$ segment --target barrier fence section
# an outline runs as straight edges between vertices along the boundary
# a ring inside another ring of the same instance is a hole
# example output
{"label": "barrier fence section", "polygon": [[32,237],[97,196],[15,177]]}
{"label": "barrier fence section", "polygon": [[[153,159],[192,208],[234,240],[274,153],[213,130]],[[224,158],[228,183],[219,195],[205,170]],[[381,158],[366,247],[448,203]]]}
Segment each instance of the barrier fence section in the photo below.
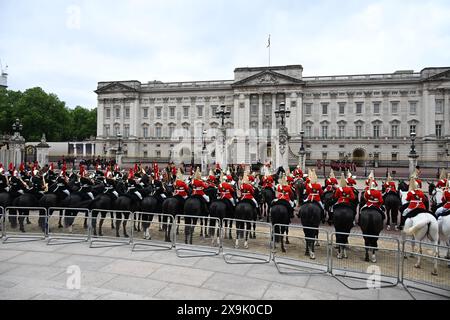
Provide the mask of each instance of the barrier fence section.
{"label": "barrier fence section", "polygon": [[[272,225],[269,223],[253,221],[254,220],[245,220],[224,218],[222,222],[221,235],[222,249],[223,257],[226,263],[233,264],[258,264],[269,263],[271,260],[272,246]],[[225,225],[232,225],[231,234],[234,239],[227,239]],[[236,238],[239,233],[239,240]],[[261,242],[261,236],[263,239]]]}
{"label": "barrier fence section", "polygon": [[94,243],[105,243],[100,247],[105,247],[119,245],[127,245],[131,244],[131,237],[133,225],[132,211],[109,210],[97,209],[91,209],[89,217],[89,247],[94,247]]}
{"label": "barrier fence section", "polygon": [[[409,239],[405,239],[402,245],[402,253],[404,256],[402,259],[401,276],[403,285],[412,296],[412,294],[408,288],[412,288],[450,298],[450,264],[449,247],[427,243]],[[439,290],[430,291],[430,287],[434,288]],[[416,266],[420,258],[420,267]]]}
{"label": "barrier fence section", "polygon": [[11,206],[5,208],[4,214],[3,233],[3,243],[7,242],[10,239],[22,239],[18,241],[30,241],[45,240],[46,236],[46,220],[47,212],[46,208],[40,207],[15,207]]}
{"label": "barrier fence section", "polygon": [[[289,225],[275,224],[273,227],[273,261],[280,274],[320,274],[329,272],[329,233],[326,229],[306,227],[301,225]],[[284,235],[280,231],[287,227],[289,233],[288,237],[289,243],[285,244],[286,252],[281,251],[280,243],[275,242],[278,238]],[[317,231],[318,238],[307,237],[304,231]],[[307,243],[310,245],[307,249]]]}
{"label": "barrier fence section", "polygon": [[[353,233],[346,233],[332,232],[331,237],[330,270],[332,275],[339,281],[347,287],[354,290],[365,289],[388,287],[396,286],[400,281],[400,243],[399,239],[385,236],[372,236]],[[342,281],[340,277],[366,281],[365,286],[361,287],[353,287]],[[372,246],[365,244],[365,239],[372,241],[376,240],[377,244]],[[345,244],[345,251],[343,254],[343,243],[345,243],[345,237],[348,237],[348,244]],[[341,255],[339,255],[339,248],[341,248]],[[366,249],[368,255],[366,260]],[[373,250],[376,250],[374,255]]]}
{"label": "barrier fence section", "polygon": [[[173,215],[158,213],[138,212],[134,212],[132,234],[132,251],[156,250],[170,250],[174,247],[172,229],[174,221]],[[147,249],[142,249],[136,250],[136,247],[144,247]]]}
{"label": "barrier fence section", "polygon": [[5,212],[4,208],[0,206],[0,221],[1,227],[0,225],[1,230],[0,228],[1,234],[1,238],[5,237],[4,236],[4,229],[5,219],[4,215],[5,217]]}
{"label": "barrier fence section", "polygon": [[[220,251],[220,245],[217,245],[214,236],[210,238],[209,234],[215,235],[218,230],[220,234],[220,218],[195,216],[191,215],[177,215],[174,225],[174,231],[173,235],[174,239],[174,244],[177,256],[181,258],[204,256],[211,256],[219,255]],[[203,225],[200,224],[200,219],[203,219]],[[183,254],[183,252],[188,252],[187,254]],[[179,234],[176,233],[179,229]]]}
{"label": "barrier fence section", "polygon": [[[90,234],[89,233],[89,217],[90,213],[88,208],[74,208],[50,207],[47,211],[46,228],[47,226],[47,244],[65,244],[70,243],[85,242],[89,241]],[[61,240],[67,240],[65,241],[59,241]]]}

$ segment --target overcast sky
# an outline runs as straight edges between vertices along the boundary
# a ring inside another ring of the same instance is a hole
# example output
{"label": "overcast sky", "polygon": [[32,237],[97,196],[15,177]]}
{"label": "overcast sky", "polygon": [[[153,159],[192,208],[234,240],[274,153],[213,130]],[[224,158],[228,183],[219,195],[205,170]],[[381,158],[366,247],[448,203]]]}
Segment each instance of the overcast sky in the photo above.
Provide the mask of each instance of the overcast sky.
{"label": "overcast sky", "polygon": [[233,79],[233,70],[237,67],[268,65],[267,35],[271,34],[271,65],[303,64],[304,76],[393,72],[397,70],[419,70],[429,66],[450,66],[450,1],[386,0],[382,1],[346,0],[305,1],[293,0],[126,0],[71,0],[0,0],[0,56],[3,66],[8,65],[9,89],[22,90],[37,86],[56,94],[71,107],[80,105],[91,108],[96,106],[95,90],[99,81],[121,80],[160,81],[181,81]]}

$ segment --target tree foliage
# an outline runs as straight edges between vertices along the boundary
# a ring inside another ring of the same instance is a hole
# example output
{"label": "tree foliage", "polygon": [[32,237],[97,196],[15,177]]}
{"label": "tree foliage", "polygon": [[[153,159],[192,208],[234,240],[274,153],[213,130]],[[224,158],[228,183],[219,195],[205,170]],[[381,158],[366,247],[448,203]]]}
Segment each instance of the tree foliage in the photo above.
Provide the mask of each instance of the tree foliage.
{"label": "tree foliage", "polygon": [[96,135],[96,109],[91,110],[78,106],[74,109],[69,108],[54,94],[49,94],[37,86],[23,92],[4,89],[0,89],[0,133],[11,133],[13,124],[16,118],[20,119],[23,126],[22,134],[27,141],[39,141],[43,133],[45,133],[48,141],[66,141],[70,140],[77,141],[83,140]]}

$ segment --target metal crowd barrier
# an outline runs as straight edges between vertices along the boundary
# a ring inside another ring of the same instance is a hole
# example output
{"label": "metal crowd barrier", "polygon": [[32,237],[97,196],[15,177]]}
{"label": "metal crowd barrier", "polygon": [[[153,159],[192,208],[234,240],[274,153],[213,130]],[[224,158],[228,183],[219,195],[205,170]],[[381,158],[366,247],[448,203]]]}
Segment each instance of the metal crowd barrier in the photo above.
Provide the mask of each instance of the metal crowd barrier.
{"label": "metal crowd barrier", "polygon": [[[47,208],[39,207],[11,207],[13,206],[4,208],[3,239],[3,243],[5,243],[10,239],[23,239],[18,241],[9,241],[9,243],[14,242],[36,241],[41,240],[45,240],[46,236],[46,229],[45,225]],[[20,219],[23,219],[23,224],[25,232],[20,231],[16,231],[19,227],[20,223]],[[20,215],[20,210],[25,210],[29,211],[28,215]],[[27,224],[27,216],[30,220],[30,224]],[[38,211],[38,215],[32,214],[32,213]],[[31,232],[25,230],[31,228]],[[15,213],[11,214],[14,209]],[[38,225],[40,221],[42,225]]]}
{"label": "metal crowd barrier", "polygon": [[[95,247],[110,247],[120,245],[130,245],[133,225],[132,211],[109,210],[97,209],[90,210],[89,221],[89,233],[90,237],[89,246],[90,248],[94,247],[94,243],[104,243],[105,245]],[[103,223],[103,234],[106,227],[106,235],[100,235],[99,231],[95,236],[97,228],[99,228],[100,220],[108,223]],[[124,228],[124,220],[126,223],[126,228]],[[127,218],[124,216],[128,215]],[[116,222],[120,221],[119,224]],[[108,226],[111,226],[109,229]],[[119,230],[116,228],[119,227]]]}
{"label": "metal crowd barrier", "polygon": [[[236,232],[238,231],[242,232],[243,236],[240,240],[240,247],[245,240],[245,233],[249,231],[248,243],[248,247],[243,249],[236,247],[236,238],[232,239],[225,239],[224,234],[226,231],[224,227],[221,228],[221,237],[223,257],[226,263],[233,264],[262,264],[271,262],[272,244],[272,225],[269,223],[261,222],[250,220],[242,220],[225,218],[222,222],[222,227],[227,221],[228,225],[233,222],[232,236],[236,237]],[[237,228],[236,223],[237,222],[245,223],[243,228]],[[266,238],[261,245],[259,241],[261,236]],[[249,235],[255,233],[257,239],[252,239]],[[247,224],[250,223],[250,230],[247,230]],[[255,224],[256,229],[252,229]]]}
{"label": "metal crowd barrier", "polygon": [[[302,274],[321,274],[329,272],[329,233],[326,229],[318,228],[305,227],[301,225],[287,225],[277,224],[273,226],[273,242],[274,246],[273,253],[273,261],[279,273],[284,274],[293,274],[297,275]],[[277,236],[282,236],[281,232],[276,232],[277,229],[281,231],[281,227],[289,227],[289,233],[288,237],[289,241],[289,244],[285,244],[286,253],[281,253],[281,245],[275,242]],[[310,255],[306,255],[306,240],[311,240],[315,242],[314,258],[311,258]],[[318,231],[318,239],[305,237],[304,230],[314,230]],[[287,270],[283,272],[282,268]],[[275,249],[275,245],[279,246]]]}
{"label": "metal crowd barrier", "polygon": [[[75,208],[49,207],[47,213],[47,219],[46,223],[47,231],[47,244],[66,244],[84,242],[90,241],[90,225],[89,221],[90,211],[86,208]],[[67,211],[73,211],[76,215],[67,215]],[[59,215],[55,215],[57,211]],[[79,216],[80,212],[83,215]]]}
{"label": "metal crowd barrier", "polygon": [[[330,272],[335,278],[348,288],[356,290],[373,288],[392,287],[400,284],[400,243],[399,239],[385,236],[373,236],[351,233],[349,234],[345,233],[331,232],[330,257]],[[348,235],[349,242],[346,246],[348,251],[348,258],[338,259],[334,253],[339,244],[336,240],[336,235]],[[376,251],[376,263],[371,260],[373,247],[365,246],[364,237],[366,237],[378,240]],[[367,281],[363,287],[354,287],[350,286],[340,279],[340,277]],[[369,250],[369,262],[365,261],[365,251],[367,247]]]}
{"label": "metal crowd barrier", "polygon": [[[133,221],[133,226],[138,223],[138,228],[142,231],[136,231],[133,227],[132,232],[132,251],[157,250],[168,250],[172,249],[174,245],[173,236],[174,219],[173,215],[158,213],[138,212],[134,212]],[[159,231],[158,227],[153,226],[159,226],[159,218],[161,218],[162,231]],[[142,249],[136,250],[137,246],[141,247],[145,247],[148,249]]]}
{"label": "metal crowd barrier", "polygon": [[[403,285],[412,297],[414,297],[409,288],[450,298],[450,261],[449,257],[441,257],[443,253],[445,256],[449,247],[421,242],[414,240],[407,239],[403,242],[402,249],[402,253],[404,256],[402,259],[401,268],[402,272],[401,276]],[[437,275],[432,274],[435,262],[437,265]],[[421,259],[420,268],[416,268],[417,258]],[[431,287],[439,291],[430,291],[428,287]],[[440,256],[436,257],[435,255],[436,249]],[[415,250],[411,250],[413,245],[415,245]],[[422,252],[418,252],[420,247],[422,247]]]}
{"label": "metal crowd barrier", "polygon": [[0,236],[2,240],[4,235],[3,229],[4,229],[5,220],[4,218],[5,212],[4,208],[0,206],[0,221],[1,229],[0,227],[1,234],[0,232],[1,236]]}
{"label": "metal crowd barrier", "polygon": [[[214,241],[211,242],[207,237],[202,238],[196,235],[195,229],[201,228],[199,219],[203,217],[206,221],[215,220],[214,235],[220,228],[220,219],[211,217],[204,217],[188,215],[177,215],[177,218],[174,222],[174,227],[173,225],[174,232],[179,226],[180,234],[173,233],[174,239],[173,243],[178,257],[183,258],[203,256],[212,256],[219,255],[220,251],[220,246],[216,246]],[[190,231],[186,242],[185,238],[180,242],[180,237],[186,236],[186,232],[189,228]],[[186,223],[186,219],[197,219],[197,223]],[[193,236],[192,244],[189,244],[190,232],[192,232]],[[206,227],[207,232],[210,232],[209,223]],[[190,252],[187,254],[182,254],[182,252]],[[180,217],[180,223],[176,220]],[[213,241],[214,237],[212,237]]]}

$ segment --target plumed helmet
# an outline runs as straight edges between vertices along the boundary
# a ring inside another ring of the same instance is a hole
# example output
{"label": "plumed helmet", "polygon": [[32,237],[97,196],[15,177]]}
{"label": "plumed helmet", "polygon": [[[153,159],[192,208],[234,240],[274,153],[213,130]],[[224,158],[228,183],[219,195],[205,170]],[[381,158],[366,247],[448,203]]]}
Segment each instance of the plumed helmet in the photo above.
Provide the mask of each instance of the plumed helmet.
{"label": "plumed helmet", "polygon": [[446,179],[447,174],[446,173],[445,169],[443,167],[440,172],[440,178],[438,179]]}
{"label": "plumed helmet", "polygon": [[375,176],[374,178],[374,172],[372,169],[369,175],[368,180],[374,180]]}
{"label": "plumed helmet", "polygon": [[178,168],[176,176],[177,180],[183,180],[183,175],[180,168]]}
{"label": "plumed helmet", "polygon": [[409,191],[417,190],[418,188],[417,181],[416,183],[416,179],[414,176],[410,178],[409,185]]}
{"label": "plumed helmet", "polygon": [[311,170],[310,182],[313,183],[317,183],[317,177],[316,173],[314,169]]}
{"label": "plumed helmet", "polygon": [[369,188],[373,190],[376,190],[377,188],[375,181],[372,179],[370,179]]}
{"label": "plumed helmet", "polygon": [[392,177],[390,173],[391,172],[388,173],[387,182],[391,182],[392,181]]}
{"label": "plumed helmet", "polygon": [[249,182],[248,176],[248,172],[246,172],[248,171],[244,172],[244,175],[242,180],[242,184],[248,184]]}
{"label": "plumed helmet", "polygon": [[347,172],[347,178],[351,178],[352,176],[352,174],[349,169]]}
{"label": "plumed helmet", "polygon": [[333,169],[330,169],[329,179],[330,178],[335,178],[335,175]]}
{"label": "plumed helmet", "polygon": [[347,183],[344,173],[342,173],[341,176],[340,183],[340,187],[347,187]]}
{"label": "plumed helmet", "polygon": [[198,166],[195,172],[194,179],[196,179],[201,180],[202,176],[201,178],[201,173],[199,168]]}
{"label": "plumed helmet", "polygon": [[281,186],[285,186],[288,185],[286,177],[285,173],[284,175],[283,173],[280,179],[279,178],[279,183]]}

